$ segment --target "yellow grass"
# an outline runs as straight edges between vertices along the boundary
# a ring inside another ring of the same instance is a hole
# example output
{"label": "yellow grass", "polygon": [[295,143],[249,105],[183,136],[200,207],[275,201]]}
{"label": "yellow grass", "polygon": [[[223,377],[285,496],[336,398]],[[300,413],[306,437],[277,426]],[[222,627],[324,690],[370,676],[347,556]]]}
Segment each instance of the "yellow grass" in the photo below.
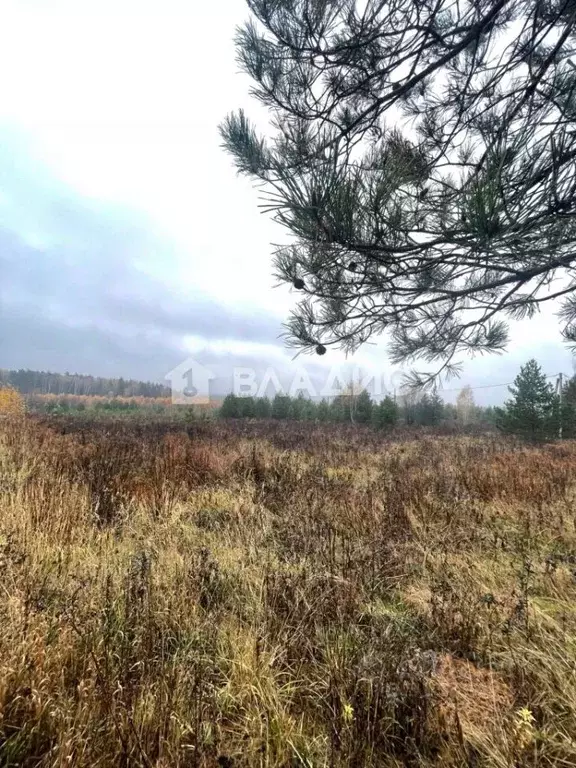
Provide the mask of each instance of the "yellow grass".
{"label": "yellow grass", "polygon": [[0,416],[10,416],[15,417],[22,416],[25,411],[25,404],[24,399],[21,394],[11,387],[4,386],[0,386]]}
{"label": "yellow grass", "polygon": [[196,423],[186,431],[158,423],[23,419],[0,421],[0,766],[503,766],[564,766],[576,764],[576,540],[574,507],[576,443],[525,448],[489,436],[390,440],[360,429],[256,423],[250,426]]}

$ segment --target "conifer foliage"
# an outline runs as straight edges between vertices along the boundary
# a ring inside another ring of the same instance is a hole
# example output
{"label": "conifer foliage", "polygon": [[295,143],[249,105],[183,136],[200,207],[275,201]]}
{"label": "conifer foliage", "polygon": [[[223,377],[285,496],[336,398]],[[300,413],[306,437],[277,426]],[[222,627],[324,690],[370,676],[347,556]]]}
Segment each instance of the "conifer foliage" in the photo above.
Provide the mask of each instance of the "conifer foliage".
{"label": "conifer foliage", "polygon": [[498,424],[503,431],[521,436],[535,441],[554,438],[558,434],[559,418],[559,401],[552,386],[536,361],[532,358],[521,368],[513,386],[509,388],[512,398],[506,402],[503,409],[498,409]]}
{"label": "conifer foliage", "polygon": [[[252,16],[236,38],[240,66],[253,78],[253,96],[270,111],[270,135],[260,135],[243,111],[229,114],[220,127],[224,145],[240,171],[264,189],[269,212],[291,233],[290,244],[276,251],[275,272],[298,291],[300,300],[286,327],[290,344],[323,354],[331,344],[351,351],[377,333],[389,332],[393,362],[422,358],[448,373],[463,352],[502,350],[507,344],[507,319],[533,315],[542,301],[563,296],[564,334],[576,341],[576,65],[571,58],[576,42],[576,6],[573,0],[438,0],[247,0]],[[553,276],[565,278],[548,290]]]}

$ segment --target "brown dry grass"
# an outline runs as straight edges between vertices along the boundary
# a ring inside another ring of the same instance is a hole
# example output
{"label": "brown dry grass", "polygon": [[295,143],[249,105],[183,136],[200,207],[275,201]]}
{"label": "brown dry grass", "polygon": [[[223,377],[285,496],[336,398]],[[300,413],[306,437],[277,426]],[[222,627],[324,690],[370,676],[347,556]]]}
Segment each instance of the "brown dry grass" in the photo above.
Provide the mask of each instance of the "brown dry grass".
{"label": "brown dry grass", "polygon": [[497,766],[563,766],[576,764],[576,542],[574,506],[576,443],[526,448],[489,437],[446,437],[394,440],[349,427],[256,423],[194,423],[186,430],[159,423],[27,418],[0,422],[0,766],[9,766]]}

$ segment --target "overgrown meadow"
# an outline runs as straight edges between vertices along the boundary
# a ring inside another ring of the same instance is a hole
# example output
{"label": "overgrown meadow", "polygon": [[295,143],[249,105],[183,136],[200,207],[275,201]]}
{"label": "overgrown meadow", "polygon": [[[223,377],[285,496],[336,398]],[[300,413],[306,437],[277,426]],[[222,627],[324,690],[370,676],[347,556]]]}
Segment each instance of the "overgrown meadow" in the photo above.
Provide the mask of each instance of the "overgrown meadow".
{"label": "overgrown meadow", "polygon": [[528,447],[493,436],[387,435],[355,426],[255,421],[193,421],[189,426],[134,419],[85,419],[81,415],[3,418],[0,424],[0,766],[9,766],[417,766],[564,766],[576,764],[576,623],[575,442]]}

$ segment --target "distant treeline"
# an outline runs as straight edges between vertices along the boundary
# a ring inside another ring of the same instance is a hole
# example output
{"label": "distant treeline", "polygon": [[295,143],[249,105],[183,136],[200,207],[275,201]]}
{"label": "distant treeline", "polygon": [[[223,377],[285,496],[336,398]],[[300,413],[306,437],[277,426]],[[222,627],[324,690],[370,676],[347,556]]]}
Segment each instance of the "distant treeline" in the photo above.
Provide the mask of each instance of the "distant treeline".
{"label": "distant treeline", "polygon": [[136,397],[161,398],[170,397],[170,388],[161,384],[121,378],[111,378],[97,377],[89,375],[64,373],[64,374],[23,369],[17,370],[0,369],[0,385],[8,385],[26,395],[40,394],[67,395],[96,395],[110,397]]}
{"label": "distant treeline", "polygon": [[249,397],[230,394],[226,396],[220,409],[220,416],[224,418],[267,418],[340,423],[349,422],[360,424],[369,424],[378,429],[392,428],[398,424],[425,426],[457,425],[464,426],[491,426],[494,422],[494,409],[490,407],[485,408],[475,405],[471,388],[465,386],[457,398],[456,404],[446,403],[436,394],[405,395],[395,399],[390,396],[374,401],[365,389],[357,393],[346,392],[330,400],[313,401],[302,394],[295,397],[279,393],[272,399],[265,397]]}

